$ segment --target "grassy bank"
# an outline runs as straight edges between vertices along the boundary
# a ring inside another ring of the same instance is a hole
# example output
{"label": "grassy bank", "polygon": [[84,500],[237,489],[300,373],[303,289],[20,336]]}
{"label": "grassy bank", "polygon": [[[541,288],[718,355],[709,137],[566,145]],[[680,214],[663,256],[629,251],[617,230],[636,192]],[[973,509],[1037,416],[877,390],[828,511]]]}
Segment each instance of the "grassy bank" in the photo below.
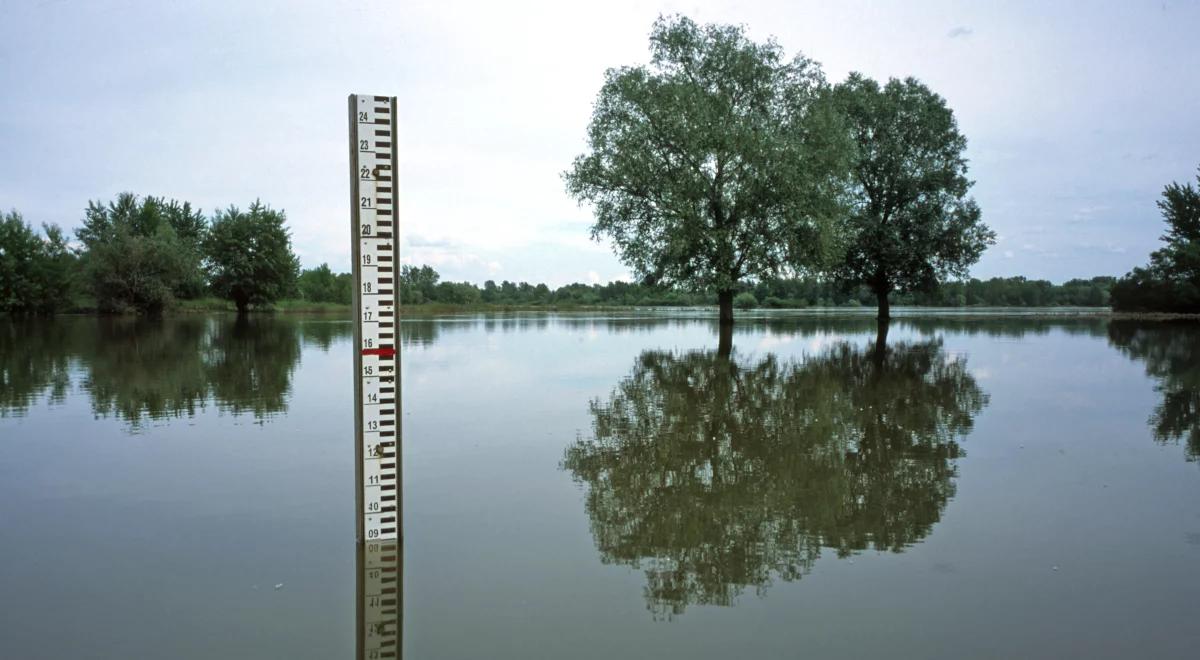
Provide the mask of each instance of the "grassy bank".
{"label": "grassy bank", "polygon": [[[315,302],[298,299],[286,299],[278,301],[271,306],[252,310],[258,312],[321,314],[349,314],[351,309],[349,305],[335,303]],[[175,313],[220,313],[225,312],[236,313],[236,308],[232,301],[210,297],[178,301],[171,311]]]}

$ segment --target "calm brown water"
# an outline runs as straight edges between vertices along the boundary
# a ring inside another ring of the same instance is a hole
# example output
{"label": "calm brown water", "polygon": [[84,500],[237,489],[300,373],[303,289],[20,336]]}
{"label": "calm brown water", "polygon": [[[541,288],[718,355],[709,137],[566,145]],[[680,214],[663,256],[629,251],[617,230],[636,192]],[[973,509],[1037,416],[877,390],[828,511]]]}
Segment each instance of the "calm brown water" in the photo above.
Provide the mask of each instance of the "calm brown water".
{"label": "calm brown water", "polygon": [[[404,658],[1051,657],[1195,657],[1200,630],[1200,325],[1110,322],[1098,319],[898,319],[880,348],[872,319],[748,314],[736,328],[732,358],[719,357],[714,319],[686,312],[656,314],[479,316],[403,323],[405,537]],[[350,324],[338,321],[262,318],[245,325],[217,317],[146,322],[77,318],[45,322],[0,321],[0,658],[352,658],[355,654],[355,552]]]}

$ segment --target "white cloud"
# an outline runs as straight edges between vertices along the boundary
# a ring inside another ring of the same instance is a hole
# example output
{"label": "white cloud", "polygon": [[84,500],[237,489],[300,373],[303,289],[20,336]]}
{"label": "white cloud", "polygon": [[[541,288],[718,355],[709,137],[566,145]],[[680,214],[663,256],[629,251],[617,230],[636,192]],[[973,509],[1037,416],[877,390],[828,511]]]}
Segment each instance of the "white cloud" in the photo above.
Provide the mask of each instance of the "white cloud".
{"label": "white cloud", "polygon": [[[31,221],[77,226],[88,199],[110,199],[123,190],[185,198],[206,209],[261,199],[287,211],[295,248],[305,264],[349,268],[346,95],[351,92],[396,94],[400,108],[401,234],[446,244],[406,244],[406,260],[441,264],[449,278],[481,280],[500,271],[509,279],[566,283],[591,270],[603,280],[629,277],[606,244],[589,240],[590,213],[565,195],[560,174],[584,148],[586,125],[606,68],[647,61],[647,32],[659,12],[682,11],[702,22],[742,22],[756,40],[774,35],[789,53],[800,51],[820,61],[833,82],[855,69],[875,78],[915,76],[946,98],[969,142],[970,174],[987,223],[1015,244],[1035,236],[1039,248],[988,252],[974,274],[1057,278],[1126,270],[1144,258],[1158,234],[1155,201],[1165,182],[1191,180],[1200,148],[1200,128],[1191,115],[1200,102],[1200,86],[1170,84],[1189,77],[1200,50],[1192,28],[1200,19],[1200,5],[1181,3],[1150,13],[1130,2],[1094,7],[1082,23],[1074,6],[963,5],[948,14],[941,4],[917,2],[842,3],[703,0],[649,4],[635,0],[470,2],[288,1],[167,3],[134,0],[124,3],[9,3],[0,26],[0,119],[0,203],[18,208]],[[1091,221],[1098,247],[1072,261],[1052,256],[1072,253],[1080,241],[1063,220]],[[87,101],[87,122],[72,103],[46,103],[66,91]]]}

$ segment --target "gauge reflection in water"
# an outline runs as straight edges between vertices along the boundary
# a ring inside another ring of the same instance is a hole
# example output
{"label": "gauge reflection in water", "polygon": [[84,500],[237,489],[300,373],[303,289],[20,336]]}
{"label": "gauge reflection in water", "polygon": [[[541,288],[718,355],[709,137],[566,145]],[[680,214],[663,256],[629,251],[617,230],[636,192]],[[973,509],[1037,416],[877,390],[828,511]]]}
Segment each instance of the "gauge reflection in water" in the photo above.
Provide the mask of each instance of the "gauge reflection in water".
{"label": "gauge reflection in water", "polygon": [[399,540],[357,543],[358,580],[357,585],[357,657],[361,660],[380,660],[401,658],[402,622],[402,546]]}

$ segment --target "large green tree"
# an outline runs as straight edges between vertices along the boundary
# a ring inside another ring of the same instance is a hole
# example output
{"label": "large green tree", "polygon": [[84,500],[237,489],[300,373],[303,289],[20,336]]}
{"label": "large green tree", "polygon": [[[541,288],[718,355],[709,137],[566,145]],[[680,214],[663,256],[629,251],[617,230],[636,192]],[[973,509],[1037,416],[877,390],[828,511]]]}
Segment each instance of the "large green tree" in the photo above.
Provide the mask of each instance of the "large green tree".
{"label": "large green tree", "polygon": [[234,301],[239,314],[245,313],[251,305],[263,305],[271,303],[290,293],[296,285],[300,265],[292,250],[285,214],[256,201],[245,212],[233,206],[215,214],[203,244],[205,264],[209,275],[210,286],[216,295]]}
{"label": "large green tree", "polygon": [[14,210],[0,216],[0,310],[21,313],[51,313],[67,305],[69,301],[75,259],[68,247],[66,238],[61,229],[53,225],[43,225],[44,236],[40,236],[26,223],[18,212]]}
{"label": "large green tree", "polygon": [[1165,187],[1157,204],[1168,227],[1161,239],[1166,245],[1152,253],[1148,267],[1135,269],[1115,284],[1112,290],[1113,307],[1117,309],[1194,313],[1200,311],[1200,190],[1188,183],[1173,182]]}
{"label": "large green tree", "polygon": [[966,139],[959,131],[953,113],[944,99],[913,78],[892,79],[882,86],[861,74],[853,73],[833,90],[836,103],[849,125],[857,147],[854,168],[853,200],[848,219],[847,253],[834,275],[846,286],[868,285],[877,297],[880,319],[889,318],[889,294],[894,292],[927,291],[949,277],[963,277],[994,239],[994,233],[980,220],[980,209],[968,192],[973,183],[967,178]]}
{"label": "large green tree", "polygon": [[650,36],[650,66],[629,66],[607,70],[588,129],[588,148],[564,175],[568,193],[594,207],[593,238],[610,238],[623,262],[645,281],[717,291],[722,325],[732,324],[734,295],[739,282],[814,264],[831,251],[832,224],[838,213],[843,178],[848,172],[849,143],[826,96],[827,87],[818,64],[800,55],[789,60],[775,41],[751,41],[740,26],[699,25],[684,17],[667,17],[656,20]]}
{"label": "large green tree", "polygon": [[90,201],[82,226],[75,233],[82,245],[82,257],[85,279],[100,309],[106,311],[136,311],[148,313],[160,312],[178,297],[194,297],[203,291],[203,281],[200,267],[199,242],[205,226],[203,217],[188,204],[156,197],[139,198],[131,193],[124,193],[107,205]]}

